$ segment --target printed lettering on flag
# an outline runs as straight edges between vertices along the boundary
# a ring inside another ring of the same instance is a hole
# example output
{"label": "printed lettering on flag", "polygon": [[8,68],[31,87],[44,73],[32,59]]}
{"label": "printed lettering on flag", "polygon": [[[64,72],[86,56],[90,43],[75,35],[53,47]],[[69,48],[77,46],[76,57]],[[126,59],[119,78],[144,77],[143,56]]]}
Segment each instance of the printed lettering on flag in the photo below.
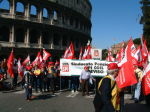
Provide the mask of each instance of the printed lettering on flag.
{"label": "printed lettering on flag", "polygon": [[137,83],[136,77],[134,71],[133,63],[132,58],[133,60],[132,53],[133,49],[134,51],[133,43],[132,39],[130,39],[127,46],[126,47],[125,51],[125,55],[123,59],[118,65],[120,68],[118,75],[116,79],[117,84],[119,88],[121,88],[129,86],[134,84]]}
{"label": "printed lettering on flag", "polygon": [[70,45],[68,48],[66,48],[63,58],[66,59],[73,59],[74,57],[74,47],[72,41]]}

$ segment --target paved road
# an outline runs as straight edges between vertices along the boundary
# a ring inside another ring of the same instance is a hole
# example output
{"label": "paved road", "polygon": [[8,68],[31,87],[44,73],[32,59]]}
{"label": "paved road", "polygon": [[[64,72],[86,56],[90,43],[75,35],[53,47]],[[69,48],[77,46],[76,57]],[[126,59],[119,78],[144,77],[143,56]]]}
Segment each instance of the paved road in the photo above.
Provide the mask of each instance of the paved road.
{"label": "paved road", "polygon": [[[31,101],[26,101],[24,98],[24,91],[22,90],[20,91],[12,91],[0,92],[0,112],[94,112],[94,108],[92,102],[94,95],[86,96],[83,97],[80,92],[78,93],[72,93],[69,91],[62,92],[58,92],[57,91],[56,96],[53,96],[49,93],[42,93],[44,94],[38,93],[33,93],[35,97],[35,99]],[[132,100],[128,100],[130,99],[130,95],[125,95],[125,104],[126,102],[125,108],[125,112],[150,112],[150,110],[146,106],[144,102],[143,102],[140,104],[134,104]]]}
{"label": "paved road", "polygon": [[56,96],[51,96],[51,94],[49,93],[40,94],[36,94],[34,93],[35,96],[37,96],[34,100],[29,102],[29,101],[24,100],[24,98],[23,91],[18,91],[16,92],[0,93],[0,112],[93,112],[94,110],[92,103],[92,97],[85,97],[81,96],[81,93],[76,93],[72,94],[71,92],[66,92],[56,93]]}

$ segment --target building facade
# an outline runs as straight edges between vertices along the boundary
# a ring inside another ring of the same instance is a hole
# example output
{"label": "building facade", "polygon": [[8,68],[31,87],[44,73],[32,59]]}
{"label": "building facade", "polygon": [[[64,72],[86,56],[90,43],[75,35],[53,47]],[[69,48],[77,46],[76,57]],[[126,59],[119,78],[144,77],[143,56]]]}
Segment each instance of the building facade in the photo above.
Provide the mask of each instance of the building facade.
{"label": "building facade", "polygon": [[88,40],[92,41],[91,34],[91,26],[92,28],[91,19],[91,14],[92,8],[91,4],[89,0],[0,0],[0,56],[3,57],[7,57],[13,47],[15,53],[17,56],[15,57],[26,57],[28,53],[32,56],[35,56],[40,49],[44,48],[50,52],[55,56],[60,57],[61,57],[64,51],[71,41],[73,42],[75,46],[75,50],[78,51],[81,46],[85,46],[88,41]]}

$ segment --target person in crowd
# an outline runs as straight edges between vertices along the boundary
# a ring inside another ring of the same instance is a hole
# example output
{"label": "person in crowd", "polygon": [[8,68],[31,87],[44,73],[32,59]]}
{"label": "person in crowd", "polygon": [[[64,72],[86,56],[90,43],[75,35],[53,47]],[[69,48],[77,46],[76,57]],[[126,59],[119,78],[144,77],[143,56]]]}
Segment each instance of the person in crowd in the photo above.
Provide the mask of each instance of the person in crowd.
{"label": "person in crowd", "polygon": [[32,67],[30,66],[26,66],[26,70],[25,70],[23,78],[24,80],[24,86],[25,90],[26,100],[30,101],[32,97],[32,85],[33,77],[31,71]]}
{"label": "person in crowd", "polygon": [[134,98],[135,103],[138,103],[140,98],[141,92],[141,83],[143,75],[143,71],[137,66],[139,65],[134,65],[135,71],[134,69],[136,77],[138,82],[139,83],[135,84]]}
{"label": "person in crowd", "polygon": [[42,91],[42,73],[40,68],[36,65],[34,69],[34,72],[33,72],[35,76],[34,78],[35,84],[34,82],[35,86],[34,84],[35,88],[35,91],[38,92],[39,92],[38,89],[39,87],[41,93]]}
{"label": "person in crowd", "polygon": [[4,79],[7,79],[7,63],[6,59],[3,59],[1,65],[2,70],[4,73]]}
{"label": "person in crowd", "polygon": [[86,95],[90,95],[89,94],[89,83],[90,79],[95,80],[92,76],[89,70],[89,67],[87,66],[85,66],[83,71],[82,71],[80,76],[79,79],[81,84],[82,92],[82,96],[84,96],[85,95],[85,91],[86,91]]}
{"label": "person in crowd", "polygon": [[59,85],[60,87],[60,76],[59,78],[60,74],[60,63],[57,61],[56,61],[54,66],[55,72],[55,78],[54,76],[55,80],[54,83],[55,81],[55,89],[60,89]]}
{"label": "person in crowd", "polygon": [[3,69],[1,68],[1,64],[0,66],[0,90],[4,88],[3,87],[4,75]]}
{"label": "person in crowd", "polygon": [[53,81],[55,81],[54,77],[55,78],[54,76],[55,72],[54,66],[54,62],[50,62],[47,64],[49,64],[47,69],[48,71],[47,77],[48,79],[48,90],[49,92],[49,87],[50,87],[53,95],[54,95],[55,89],[55,84],[54,86],[55,82]]}
{"label": "person in crowd", "polygon": [[93,103],[94,103],[95,111],[96,112],[115,112],[120,110],[120,103],[119,90],[116,84],[115,78],[117,77],[118,73],[118,69],[119,69],[117,64],[115,63],[111,63],[107,65],[108,67],[108,75],[107,75],[101,79],[98,85],[97,94],[95,96]]}
{"label": "person in crowd", "polygon": [[12,80],[12,86],[14,89],[17,85],[18,77],[18,68],[17,61],[15,61],[14,64],[13,68],[14,76]]}
{"label": "person in crowd", "polygon": [[78,84],[79,80],[78,82],[78,77],[76,76],[71,76],[71,92],[77,92],[78,88]]}
{"label": "person in crowd", "polygon": [[42,73],[43,85],[44,92],[48,91],[48,81],[47,76],[48,72],[46,68],[47,67],[43,67],[42,69]]}

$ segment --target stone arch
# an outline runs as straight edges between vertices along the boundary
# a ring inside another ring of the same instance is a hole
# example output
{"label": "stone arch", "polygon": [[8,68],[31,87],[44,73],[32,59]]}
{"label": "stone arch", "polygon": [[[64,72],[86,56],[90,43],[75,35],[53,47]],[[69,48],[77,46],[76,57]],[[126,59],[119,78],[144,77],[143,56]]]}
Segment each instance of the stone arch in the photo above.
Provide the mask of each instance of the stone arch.
{"label": "stone arch", "polygon": [[53,37],[54,35],[53,41],[54,45],[59,45],[60,41],[60,38],[58,34],[57,33],[54,33]]}
{"label": "stone arch", "polygon": [[1,27],[0,28],[0,41],[4,41],[9,42],[9,37],[10,31],[9,27],[3,26]]}
{"label": "stone arch", "polygon": [[49,40],[50,42],[49,37],[50,37],[49,32],[45,32],[47,31],[43,32],[42,31],[42,35],[43,39],[42,37],[42,43],[45,44],[49,44],[50,43]]}
{"label": "stone arch", "polygon": [[2,0],[0,4],[0,9],[10,10],[10,4],[9,0]]}
{"label": "stone arch", "polygon": [[73,21],[74,23],[73,16],[72,18],[71,16],[69,21],[71,26],[73,26]]}
{"label": "stone arch", "polygon": [[67,35],[63,35],[62,40],[62,44],[63,46],[67,46],[68,42],[67,43],[68,39]]}
{"label": "stone arch", "polygon": [[43,13],[42,17],[44,18],[48,18],[49,17],[48,12],[49,11],[45,8],[43,8]]}
{"label": "stone arch", "polygon": [[30,43],[38,43],[39,37],[39,31],[35,29],[31,29],[33,30],[30,30],[30,38],[29,36]]}
{"label": "stone arch", "polygon": [[37,16],[37,7],[35,5],[31,5],[30,8],[30,15]]}
{"label": "stone arch", "polygon": [[18,30],[17,28],[15,32],[16,36],[16,40],[15,38],[16,42],[24,42],[25,38],[25,30],[22,28],[18,28]]}
{"label": "stone arch", "polygon": [[53,12],[53,19],[55,20],[59,19],[57,17],[57,11],[55,9]]}
{"label": "stone arch", "polygon": [[75,28],[78,28],[79,26],[79,20],[77,19],[75,19]]}
{"label": "stone arch", "polygon": [[25,7],[23,3],[21,2],[17,2],[16,5],[16,12],[19,12],[24,13],[25,9]]}

